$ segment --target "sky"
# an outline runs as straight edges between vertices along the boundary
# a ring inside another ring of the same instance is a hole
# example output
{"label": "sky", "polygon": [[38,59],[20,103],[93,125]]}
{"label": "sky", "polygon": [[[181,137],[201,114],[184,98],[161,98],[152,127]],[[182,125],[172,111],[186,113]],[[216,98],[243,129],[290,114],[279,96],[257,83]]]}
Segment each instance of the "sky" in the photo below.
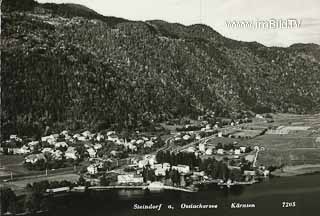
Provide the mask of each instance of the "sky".
{"label": "sky", "polygon": [[[320,44],[320,0],[37,0],[38,2],[71,3],[82,4],[92,9],[105,16],[114,16],[134,20],[146,20],[159,19],[171,22],[176,22],[187,25],[201,23],[210,26],[224,36],[232,39],[244,41],[256,41],[267,46],[280,46],[284,47],[289,46],[295,43],[313,43]],[[258,28],[248,27],[243,26],[244,22],[252,24],[256,27],[256,21],[260,22],[266,22],[273,21],[285,23],[289,18],[293,24],[290,28],[278,27],[271,28],[266,26]],[[231,27],[226,24],[234,21],[241,24],[237,27]]]}

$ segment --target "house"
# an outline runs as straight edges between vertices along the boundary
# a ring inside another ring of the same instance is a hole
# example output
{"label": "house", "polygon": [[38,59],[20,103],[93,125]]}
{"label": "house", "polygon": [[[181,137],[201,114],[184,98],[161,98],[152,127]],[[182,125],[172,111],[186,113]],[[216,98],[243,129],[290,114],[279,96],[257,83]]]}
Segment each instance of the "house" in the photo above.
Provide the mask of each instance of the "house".
{"label": "house", "polygon": [[118,151],[113,150],[110,152],[110,156],[111,155],[115,157],[117,156],[118,152]]}
{"label": "house", "polygon": [[25,158],[25,162],[28,163],[34,164],[39,161],[42,160],[46,161],[46,159],[44,155],[45,154],[39,153],[41,154],[34,154],[30,155]]}
{"label": "house", "polygon": [[204,152],[205,152],[205,144],[204,143],[200,143],[199,146],[199,151]]}
{"label": "house", "polygon": [[29,142],[28,145],[29,146],[35,146],[39,144],[39,141],[31,141],[33,142]]}
{"label": "house", "polygon": [[212,155],[213,152],[212,149],[207,149],[205,152],[206,155]]}
{"label": "house", "polygon": [[163,188],[164,184],[161,182],[151,182],[148,187],[148,188],[152,190],[153,189],[159,189]]}
{"label": "house", "polygon": [[83,131],[85,132],[81,133],[81,135],[87,138],[91,138],[92,136],[91,132],[89,131]]}
{"label": "house", "polygon": [[45,148],[40,152],[45,153],[47,153],[45,152],[52,154],[54,152],[52,148]]}
{"label": "house", "polygon": [[317,137],[315,141],[316,143],[320,143],[320,137]]}
{"label": "house", "polygon": [[56,139],[53,135],[49,135],[51,136],[46,136],[41,138],[42,143],[43,142],[46,142],[50,144],[51,145],[53,145],[55,143]]}
{"label": "house", "polygon": [[166,171],[170,169],[170,164],[168,163],[164,163],[162,164],[155,164],[150,167],[153,169],[155,169],[155,175],[158,176],[164,176],[166,175]]}
{"label": "house", "polygon": [[101,134],[99,132],[96,138],[97,141],[99,142],[103,140],[104,140],[104,136]]}
{"label": "house", "polygon": [[256,114],[256,116],[255,117],[259,119],[264,119],[264,117],[260,114]]}
{"label": "house", "polygon": [[186,165],[178,165],[176,166],[172,166],[172,169],[174,169],[178,171],[180,173],[184,173],[185,174],[190,172],[190,167]]}
{"label": "house", "polygon": [[144,140],[140,139],[136,141],[137,146],[138,145],[142,145],[144,142]]}
{"label": "house", "polygon": [[200,140],[201,139],[201,135],[199,134],[197,134],[195,138],[196,140]]}
{"label": "house", "polygon": [[137,140],[133,139],[129,142],[132,144],[136,144]]}
{"label": "house", "polygon": [[58,142],[54,144],[55,148],[67,148],[68,146],[69,145],[65,142]]}
{"label": "house", "polygon": [[156,162],[155,155],[145,155],[143,160],[140,160],[138,163],[139,168],[142,168],[147,165],[151,165],[151,166],[155,164]]}
{"label": "house", "polygon": [[169,169],[163,168],[159,168],[155,170],[155,175],[158,176],[165,176],[166,175],[166,171]]}
{"label": "house", "polygon": [[142,138],[144,141],[148,141],[150,139],[146,137],[142,137]]}
{"label": "house", "polygon": [[61,135],[67,136],[69,132],[67,130],[63,130],[60,134]]}
{"label": "house", "polygon": [[112,135],[108,136],[107,140],[109,141],[116,142],[119,140],[118,136],[114,134],[110,134]]}
{"label": "house", "polygon": [[191,136],[187,134],[182,137],[184,140],[190,140],[191,138]]}
{"label": "house", "polygon": [[240,147],[240,149],[241,153],[245,153],[246,151],[246,147]]}
{"label": "house", "polygon": [[129,149],[133,151],[137,151],[137,146],[134,145],[130,143],[128,146]]}
{"label": "house", "polygon": [[20,138],[16,135],[10,135],[10,140],[14,140],[18,142],[22,142],[22,139]]}
{"label": "house", "polygon": [[20,154],[20,148],[10,148],[9,147],[8,152],[10,152],[15,155]]}
{"label": "house", "polygon": [[241,154],[241,150],[239,149],[235,149],[234,151],[234,155],[240,155]]}
{"label": "house", "polygon": [[96,157],[96,151],[92,148],[88,148],[90,149],[87,149],[88,154],[89,152],[89,157],[94,158],[92,157]]}
{"label": "house", "polygon": [[52,155],[53,159],[58,160],[62,160],[62,158],[63,152],[59,150],[57,150],[53,152]]}
{"label": "house", "polygon": [[98,173],[98,168],[95,164],[91,164],[91,165],[87,167],[87,170],[90,175],[94,175]]}
{"label": "house", "polygon": [[195,148],[191,146],[191,148],[190,146],[187,150],[187,152],[192,153],[196,152],[195,151]]}
{"label": "house", "polygon": [[205,173],[206,172],[202,171],[200,172],[193,172],[193,175],[197,176],[204,177]]}
{"label": "house", "polygon": [[19,137],[16,135],[10,135],[10,137],[9,138],[13,140],[17,139]]}
{"label": "house", "polygon": [[76,134],[72,137],[75,139],[76,139],[81,136],[80,134]]}
{"label": "house", "polygon": [[159,167],[155,167],[155,168],[154,172],[156,176],[164,176],[166,175],[166,171],[170,169],[170,164],[169,166],[165,166],[162,164],[158,164],[161,166]]}
{"label": "house", "polygon": [[80,141],[84,142],[88,140],[87,137],[83,136],[81,136],[77,137],[77,140]]}
{"label": "house", "polygon": [[217,152],[217,154],[222,155],[224,154],[224,149],[218,149]]}
{"label": "house", "polygon": [[70,187],[59,187],[61,188],[47,189],[46,188],[46,192],[49,193],[62,193],[69,192],[70,191]]}
{"label": "house", "polygon": [[247,176],[255,176],[256,174],[256,172],[255,171],[245,170],[244,171],[244,175]]}
{"label": "house", "polygon": [[114,135],[117,133],[114,131],[108,131],[106,135],[109,137],[109,136]]}
{"label": "house", "polygon": [[60,135],[58,134],[52,134],[51,137],[55,139],[58,139]]}
{"label": "house", "polygon": [[28,146],[25,145],[21,147],[18,153],[19,154],[27,154],[31,152],[31,151]]}
{"label": "house", "polygon": [[66,150],[65,155],[66,159],[70,159],[77,160],[78,158],[77,152],[75,148],[76,147],[68,147],[67,152]]}
{"label": "house", "polygon": [[154,142],[152,141],[147,141],[144,143],[144,147],[148,147],[151,148],[154,144]]}
{"label": "house", "polygon": [[143,183],[144,181],[143,182],[143,177],[139,176],[135,176],[134,174],[127,174],[125,175],[118,175],[117,178],[117,182],[120,184],[136,183]]}
{"label": "house", "polygon": [[100,143],[94,145],[94,149],[98,150],[102,148],[102,144],[98,144]]}

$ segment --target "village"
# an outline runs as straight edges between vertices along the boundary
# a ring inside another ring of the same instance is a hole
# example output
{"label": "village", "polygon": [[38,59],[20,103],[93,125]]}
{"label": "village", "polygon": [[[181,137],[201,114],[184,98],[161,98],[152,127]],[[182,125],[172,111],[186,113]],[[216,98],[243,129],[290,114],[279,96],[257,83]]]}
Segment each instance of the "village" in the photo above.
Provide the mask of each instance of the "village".
{"label": "village", "polygon": [[[48,175],[67,169],[68,172],[76,173],[83,178],[92,186],[111,188],[135,187],[157,189],[162,189],[166,188],[186,190],[190,192],[198,191],[198,185],[215,183],[225,187],[238,184],[253,184],[268,176],[270,171],[262,165],[257,165],[257,159],[259,151],[263,151],[264,147],[245,145],[238,143],[235,139],[247,140],[265,133],[265,128],[255,129],[242,127],[243,123],[250,122],[249,118],[237,120],[231,119],[227,120],[213,121],[210,116],[204,119],[200,118],[197,124],[188,120],[173,128],[174,123],[166,122],[167,129],[157,133],[146,133],[137,131],[131,132],[119,132],[108,130],[93,133],[88,130],[73,134],[69,131],[65,130],[61,132],[41,137],[39,140],[23,139],[16,135],[11,135],[9,139],[2,143],[0,150],[4,155],[24,157],[23,167],[42,176],[43,171]],[[9,180],[1,176],[6,181],[16,181],[15,176],[11,173]],[[255,116],[259,119],[263,116]],[[32,175],[36,179],[38,175]]]}

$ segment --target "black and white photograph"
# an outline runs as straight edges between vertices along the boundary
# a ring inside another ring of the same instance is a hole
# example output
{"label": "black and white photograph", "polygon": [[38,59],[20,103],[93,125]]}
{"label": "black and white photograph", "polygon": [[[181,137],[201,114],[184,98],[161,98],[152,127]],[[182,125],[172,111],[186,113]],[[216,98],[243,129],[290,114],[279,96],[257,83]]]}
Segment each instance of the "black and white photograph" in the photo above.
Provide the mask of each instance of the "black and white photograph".
{"label": "black and white photograph", "polygon": [[320,0],[45,0],[1,0],[0,121],[0,216],[216,216],[320,216]]}

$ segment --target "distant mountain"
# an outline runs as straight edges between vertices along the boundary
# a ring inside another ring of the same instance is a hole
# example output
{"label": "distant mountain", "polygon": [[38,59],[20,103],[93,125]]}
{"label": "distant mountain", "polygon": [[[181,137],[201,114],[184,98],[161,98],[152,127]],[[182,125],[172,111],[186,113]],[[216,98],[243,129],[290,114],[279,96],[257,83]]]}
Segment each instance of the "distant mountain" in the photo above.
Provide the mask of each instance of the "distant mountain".
{"label": "distant mountain", "polygon": [[2,7],[5,11],[32,11],[37,13],[42,12],[39,8],[43,9],[54,16],[58,16],[70,18],[75,17],[81,17],[89,19],[96,19],[101,20],[111,25],[115,25],[121,22],[129,21],[128,20],[111,16],[107,17],[100,14],[89,8],[82,5],[69,3],[61,4],[48,3],[40,4],[33,0],[3,0]]}
{"label": "distant mountain", "polygon": [[242,110],[251,110],[255,112],[282,112],[305,113],[319,111],[320,97],[320,72],[319,45],[311,44],[297,44],[287,48],[267,47],[255,42],[242,42],[226,38],[206,25],[193,25],[189,26],[157,20],[142,22],[130,21],[119,18],[103,16],[81,5],[69,4],[40,4],[30,0],[5,0],[3,4],[1,45],[2,129],[8,133],[37,129],[41,130],[45,125],[78,128],[82,127],[107,126],[115,122],[121,127],[133,128],[151,120],[161,120],[174,117],[190,116],[195,117],[208,111],[212,111],[221,116],[231,116]]}

